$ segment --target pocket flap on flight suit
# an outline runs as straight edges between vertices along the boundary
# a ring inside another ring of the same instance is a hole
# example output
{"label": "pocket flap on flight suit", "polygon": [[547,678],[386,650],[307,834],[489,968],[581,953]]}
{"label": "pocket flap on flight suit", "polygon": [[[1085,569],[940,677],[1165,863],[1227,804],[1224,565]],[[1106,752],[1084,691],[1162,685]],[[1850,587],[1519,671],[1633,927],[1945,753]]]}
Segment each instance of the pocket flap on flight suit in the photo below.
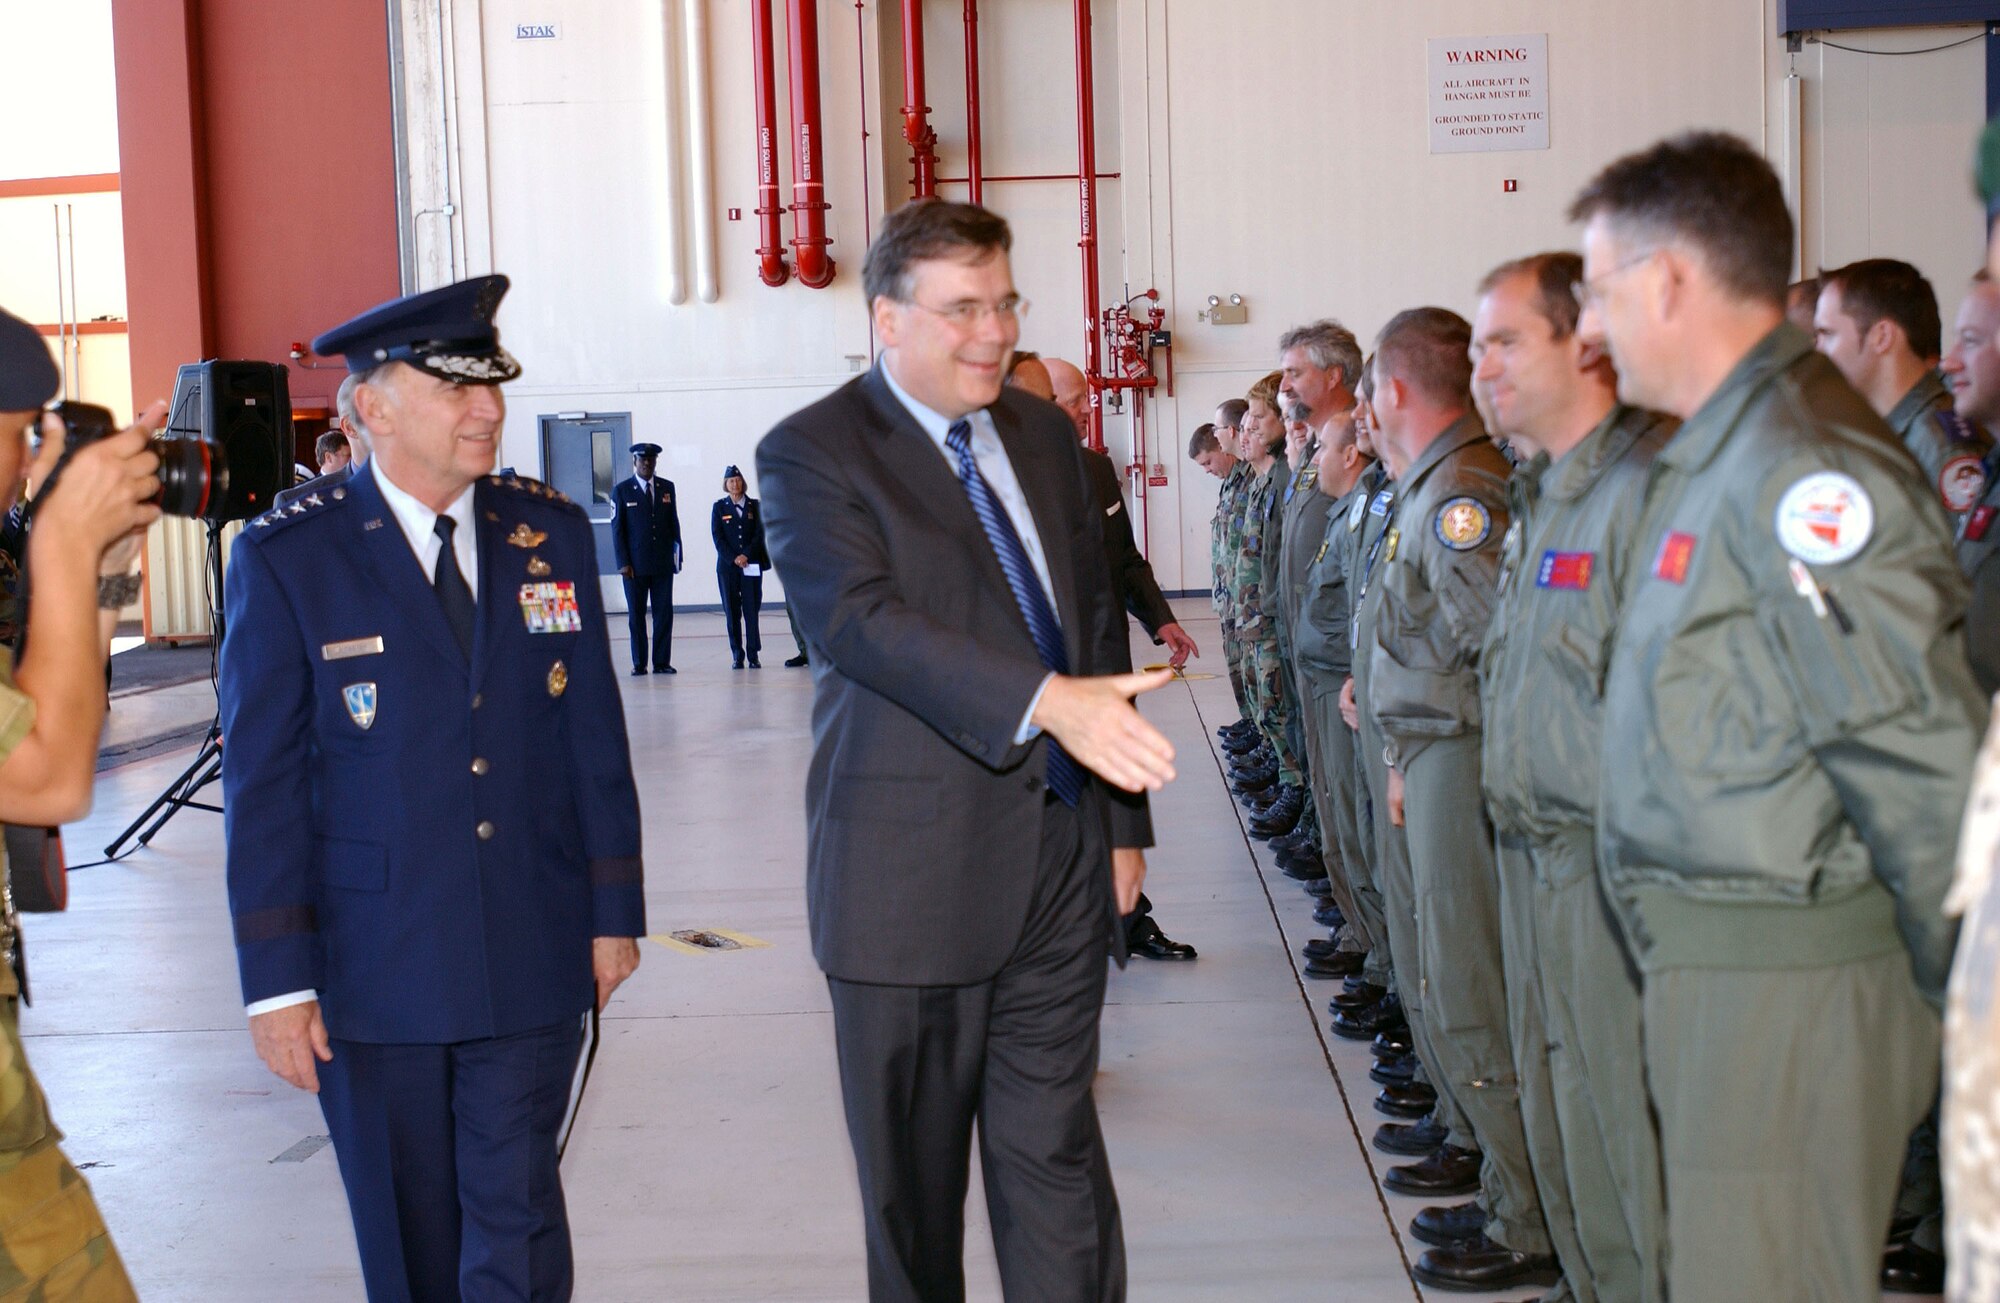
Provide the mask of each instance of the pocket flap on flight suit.
{"label": "pocket flap on flight suit", "polygon": [[322,881],[327,886],[360,891],[385,891],[387,886],[387,861],[386,848],[380,844],[346,839],[324,837],[317,839]]}

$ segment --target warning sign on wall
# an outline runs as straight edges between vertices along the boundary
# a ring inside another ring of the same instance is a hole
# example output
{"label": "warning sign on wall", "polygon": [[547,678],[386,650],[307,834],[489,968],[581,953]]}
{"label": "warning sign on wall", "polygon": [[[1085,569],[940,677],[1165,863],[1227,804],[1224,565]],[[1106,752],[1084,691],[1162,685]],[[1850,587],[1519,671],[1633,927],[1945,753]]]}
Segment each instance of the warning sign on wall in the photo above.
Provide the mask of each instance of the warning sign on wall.
{"label": "warning sign on wall", "polygon": [[1507,36],[1431,38],[1428,43],[1428,77],[1431,153],[1547,149],[1549,145],[1547,58],[1547,34]]}

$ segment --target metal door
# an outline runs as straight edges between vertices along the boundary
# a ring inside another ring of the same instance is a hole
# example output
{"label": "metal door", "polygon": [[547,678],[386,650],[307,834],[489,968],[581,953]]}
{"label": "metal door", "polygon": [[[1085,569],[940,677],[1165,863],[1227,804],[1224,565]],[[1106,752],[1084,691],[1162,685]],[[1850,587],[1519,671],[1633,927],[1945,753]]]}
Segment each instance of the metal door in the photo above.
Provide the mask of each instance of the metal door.
{"label": "metal door", "polygon": [[600,575],[617,574],[610,523],[613,518],[612,491],[618,480],[630,474],[631,417],[629,412],[608,413],[564,413],[539,416],[543,459],[550,485],[586,508],[593,525]]}

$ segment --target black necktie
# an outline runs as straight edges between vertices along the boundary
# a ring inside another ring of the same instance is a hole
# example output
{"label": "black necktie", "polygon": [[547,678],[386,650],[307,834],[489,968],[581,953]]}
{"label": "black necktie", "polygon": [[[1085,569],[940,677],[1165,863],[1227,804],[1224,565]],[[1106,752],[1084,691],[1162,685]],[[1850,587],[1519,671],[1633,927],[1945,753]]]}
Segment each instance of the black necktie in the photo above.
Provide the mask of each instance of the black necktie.
{"label": "black necktie", "polygon": [[437,518],[434,530],[442,545],[434,571],[433,584],[448,623],[468,661],[471,655],[474,632],[474,599],[458,564],[453,543],[456,520],[446,515]]}

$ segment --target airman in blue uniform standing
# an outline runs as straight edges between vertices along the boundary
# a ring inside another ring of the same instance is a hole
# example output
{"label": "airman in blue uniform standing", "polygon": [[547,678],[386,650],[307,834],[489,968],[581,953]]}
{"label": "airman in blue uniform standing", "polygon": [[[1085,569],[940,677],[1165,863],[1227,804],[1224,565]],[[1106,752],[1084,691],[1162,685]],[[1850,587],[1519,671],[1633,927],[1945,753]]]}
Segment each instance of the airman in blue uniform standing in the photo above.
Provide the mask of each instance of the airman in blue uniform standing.
{"label": "airman in blue uniform standing", "polygon": [[635,443],[631,449],[635,475],[618,483],[612,492],[614,553],[626,594],[633,676],[646,674],[648,661],[647,608],[652,607],[651,667],[654,673],[674,674],[670,651],[673,619],[673,578],[680,570],[682,559],[681,535],[673,483],[653,474],[661,446],[651,443]]}
{"label": "airman in blue uniform standing", "polygon": [[730,465],[724,471],[725,496],[717,500],[712,509],[711,528],[717,555],[718,584],[725,614],[734,668],[744,668],[746,652],[750,669],[760,668],[758,656],[762,646],[757,622],[761,606],[762,574],[771,566],[765,543],[762,509],[757,500],[747,496],[747,483],[737,466]]}
{"label": "airman in blue uniform standing", "polygon": [[375,455],[349,480],[250,521],[232,548],[221,671],[228,896],[254,1044],[273,1073],[320,1096],[353,1219],[370,1301],[567,1300],[573,1291],[569,1232],[557,1167],[557,1143],[586,1019],[637,966],[644,924],[639,812],[587,516],[536,480],[491,475],[505,414],[499,384],[520,374],[492,325],[507,279],[492,275],[385,304],[315,340],[318,353],[346,355]]}

